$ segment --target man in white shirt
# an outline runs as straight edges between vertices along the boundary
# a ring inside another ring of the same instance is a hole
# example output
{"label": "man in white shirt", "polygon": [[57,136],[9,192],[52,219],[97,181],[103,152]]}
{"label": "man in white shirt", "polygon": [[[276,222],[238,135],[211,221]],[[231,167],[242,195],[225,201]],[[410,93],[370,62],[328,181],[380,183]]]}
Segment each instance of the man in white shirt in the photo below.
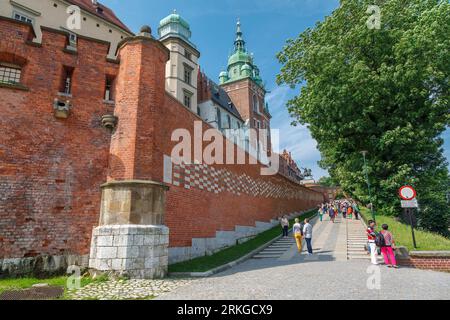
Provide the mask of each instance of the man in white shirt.
{"label": "man in white shirt", "polygon": [[304,237],[307,244],[308,251],[308,255],[312,255],[313,254],[312,241],[313,231],[313,227],[310,223],[310,221],[309,219],[305,219],[305,224],[303,230]]}

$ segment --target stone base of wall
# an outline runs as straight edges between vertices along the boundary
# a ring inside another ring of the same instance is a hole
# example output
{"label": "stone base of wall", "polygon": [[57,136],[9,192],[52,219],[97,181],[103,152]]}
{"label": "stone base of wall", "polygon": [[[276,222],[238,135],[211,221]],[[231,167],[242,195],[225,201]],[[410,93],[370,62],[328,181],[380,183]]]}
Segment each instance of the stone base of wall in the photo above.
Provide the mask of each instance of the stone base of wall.
{"label": "stone base of wall", "polygon": [[89,256],[71,255],[52,256],[48,255],[41,255],[41,256],[25,258],[14,258],[0,259],[0,278],[11,278],[28,276],[42,278],[66,274],[69,266],[79,266],[82,271],[88,269]]}
{"label": "stone base of wall", "polygon": [[410,252],[408,257],[402,256],[398,261],[400,265],[409,267],[413,267],[418,269],[431,270],[437,271],[450,272],[450,251],[423,252]]}
{"label": "stone base of wall", "polygon": [[[200,257],[213,254],[217,252],[232,246],[243,243],[252,239],[259,234],[281,224],[278,220],[272,220],[269,222],[256,222],[254,227],[248,226],[236,226],[234,231],[220,231],[216,232],[216,237],[212,238],[196,238],[192,239],[192,247],[175,247],[169,248],[169,264],[173,264],[194,259]],[[286,216],[290,219],[296,218],[305,212],[296,212]]]}
{"label": "stone base of wall", "polygon": [[147,279],[161,278],[165,277],[168,271],[168,259],[169,229],[164,226],[119,225],[113,225],[111,226],[101,226],[94,229],[93,233],[89,263],[89,268],[102,272],[112,272],[121,276],[125,276],[130,278]]}

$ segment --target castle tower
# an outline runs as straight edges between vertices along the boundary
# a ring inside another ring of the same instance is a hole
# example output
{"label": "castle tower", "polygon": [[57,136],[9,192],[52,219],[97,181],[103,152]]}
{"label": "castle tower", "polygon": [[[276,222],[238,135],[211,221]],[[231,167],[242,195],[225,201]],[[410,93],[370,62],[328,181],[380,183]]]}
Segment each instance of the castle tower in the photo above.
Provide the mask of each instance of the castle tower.
{"label": "castle tower", "polygon": [[[221,72],[219,78],[220,84],[230,97],[240,114],[247,124],[247,128],[259,130],[264,129],[270,132],[270,123],[271,116],[268,108],[268,104],[265,103],[265,97],[266,93],[259,69],[254,62],[253,55],[248,52],[246,46],[240,21],[237,24],[236,39],[234,42],[234,53],[229,57],[227,70]],[[267,154],[271,153],[270,133],[268,133],[268,137]]]}
{"label": "castle tower", "polygon": [[179,101],[193,112],[198,113],[197,80],[199,69],[198,61],[200,54],[195,45],[190,40],[192,34],[188,23],[175,11],[167,17],[161,20],[158,30],[160,40],[170,51],[170,59],[167,63],[166,68],[166,90],[170,93]]}

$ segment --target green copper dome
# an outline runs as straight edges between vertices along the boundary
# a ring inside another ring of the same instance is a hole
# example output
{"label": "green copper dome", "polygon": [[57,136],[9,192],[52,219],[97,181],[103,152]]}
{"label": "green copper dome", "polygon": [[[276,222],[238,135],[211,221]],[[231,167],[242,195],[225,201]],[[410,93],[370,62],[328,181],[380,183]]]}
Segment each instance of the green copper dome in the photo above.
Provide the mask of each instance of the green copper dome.
{"label": "green copper dome", "polygon": [[230,57],[228,61],[228,65],[230,66],[239,63],[246,64],[250,64],[252,63],[252,59],[250,55],[247,52],[239,51],[230,56]]}
{"label": "green copper dome", "polygon": [[174,13],[171,14],[165,18],[161,20],[159,26],[162,27],[172,23],[176,23],[179,24],[188,29],[190,29],[190,26],[188,22],[182,18],[175,10]]}
{"label": "green copper dome", "polygon": [[191,34],[192,36],[189,23],[185,20],[175,11],[165,18],[161,20],[159,25],[158,32],[161,41],[171,37],[176,37],[181,39],[185,41],[194,48],[196,48],[196,46],[190,42]]}
{"label": "green copper dome", "polygon": [[228,62],[227,72],[222,72],[219,77],[221,85],[232,82],[250,78],[258,85],[264,89],[263,81],[260,76],[258,67],[254,63],[252,54],[249,53],[246,48],[246,43],[243,38],[243,34],[241,28],[241,24],[239,20],[237,24],[236,39],[234,42],[234,50],[233,54],[229,57]]}

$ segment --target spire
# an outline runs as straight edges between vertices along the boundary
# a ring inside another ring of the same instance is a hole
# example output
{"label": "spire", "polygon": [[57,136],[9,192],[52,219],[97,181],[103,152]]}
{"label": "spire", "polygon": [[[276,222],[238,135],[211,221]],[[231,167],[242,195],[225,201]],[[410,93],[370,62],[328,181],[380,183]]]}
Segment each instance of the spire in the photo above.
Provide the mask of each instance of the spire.
{"label": "spire", "polygon": [[240,19],[238,19],[237,24],[236,39],[234,45],[235,43],[235,52],[241,51],[246,53],[245,42],[242,37],[243,35],[241,28],[241,24]]}

